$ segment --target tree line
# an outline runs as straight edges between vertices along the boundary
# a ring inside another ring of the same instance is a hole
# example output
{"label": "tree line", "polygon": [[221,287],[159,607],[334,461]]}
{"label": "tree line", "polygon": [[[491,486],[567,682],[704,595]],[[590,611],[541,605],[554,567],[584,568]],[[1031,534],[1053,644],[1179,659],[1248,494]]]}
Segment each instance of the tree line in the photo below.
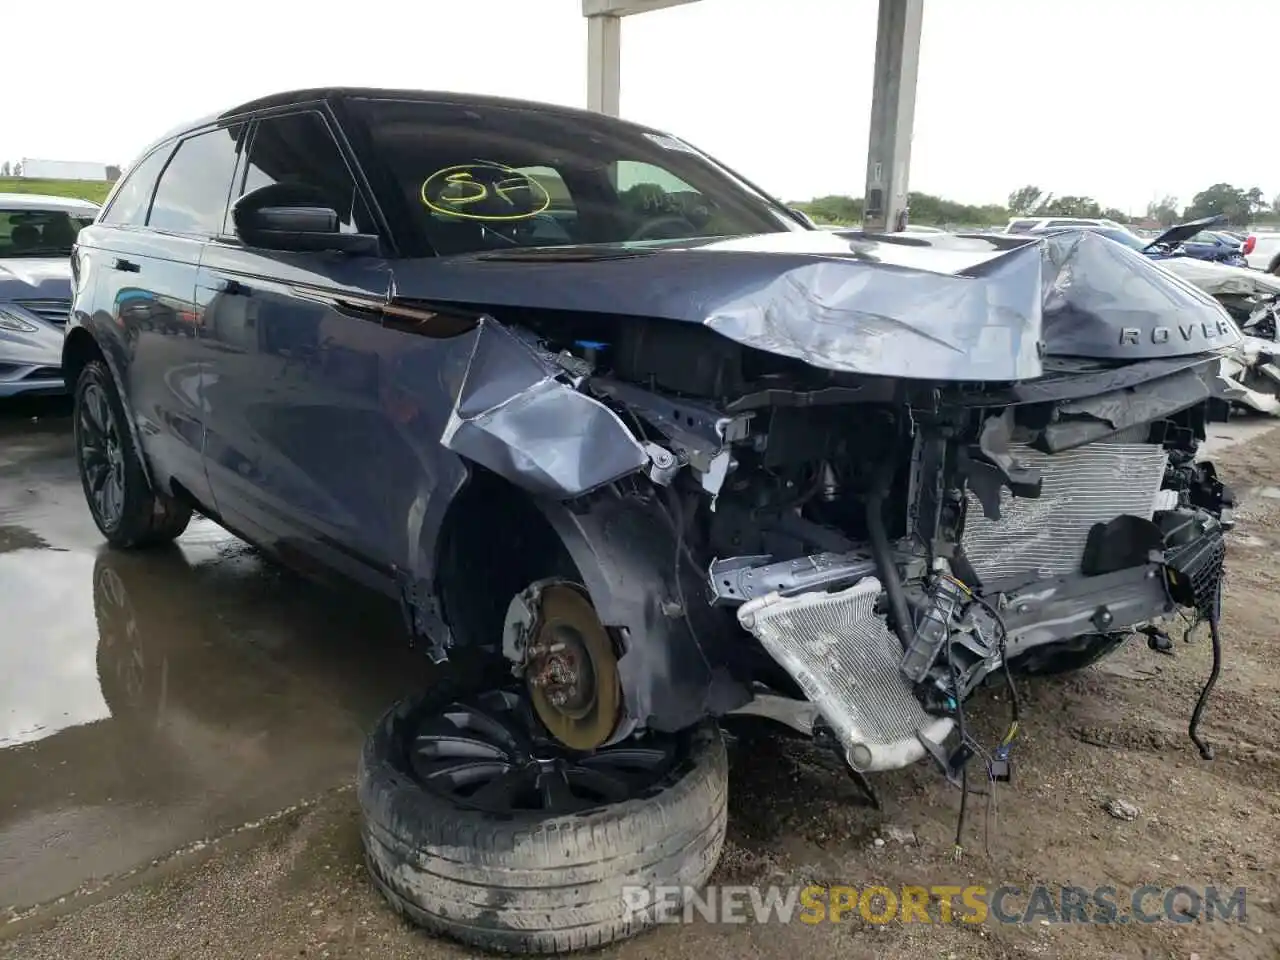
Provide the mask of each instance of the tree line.
{"label": "tree line", "polygon": [[[1213,215],[1226,215],[1230,224],[1243,227],[1251,224],[1280,222],[1280,194],[1267,203],[1258,187],[1243,189],[1219,182],[1196,194],[1186,206],[1180,207],[1177,197],[1168,196],[1148,204],[1143,215],[1133,215],[1113,207],[1106,207],[1090,196],[1047,193],[1036,185],[1027,185],[1010,192],[1006,204],[971,205],[920,192],[909,192],[909,221],[919,224],[940,225],[991,226],[1004,224],[1011,217],[1025,216],[1107,218],[1124,224],[1144,220],[1165,226]],[[863,198],[843,195],[828,195],[790,204],[820,223],[857,224],[863,220]]]}

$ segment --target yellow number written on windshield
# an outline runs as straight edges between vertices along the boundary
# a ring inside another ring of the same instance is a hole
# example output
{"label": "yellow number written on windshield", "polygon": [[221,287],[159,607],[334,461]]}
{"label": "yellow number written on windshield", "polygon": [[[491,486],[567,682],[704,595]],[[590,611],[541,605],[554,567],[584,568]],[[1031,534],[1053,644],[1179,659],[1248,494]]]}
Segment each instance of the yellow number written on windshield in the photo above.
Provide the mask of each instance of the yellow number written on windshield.
{"label": "yellow number written on windshield", "polygon": [[483,221],[513,221],[531,218],[545,211],[551,204],[550,194],[537,180],[510,167],[488,162],[457,165],[440,169],[430,175],[422,184],[421,200],[431,211],[456,218]]}

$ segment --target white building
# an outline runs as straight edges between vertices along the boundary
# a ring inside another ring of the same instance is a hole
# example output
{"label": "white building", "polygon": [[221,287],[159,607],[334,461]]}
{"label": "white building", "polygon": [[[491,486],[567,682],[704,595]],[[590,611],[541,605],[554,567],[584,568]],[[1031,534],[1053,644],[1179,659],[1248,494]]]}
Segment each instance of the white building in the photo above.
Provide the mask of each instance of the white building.
{"label": "white building", "polygon": [[25,178],[104,181],[108,179],[107,165],[89,162],[53,160],[30,158],[22,158],[21,163],[21,176]]}

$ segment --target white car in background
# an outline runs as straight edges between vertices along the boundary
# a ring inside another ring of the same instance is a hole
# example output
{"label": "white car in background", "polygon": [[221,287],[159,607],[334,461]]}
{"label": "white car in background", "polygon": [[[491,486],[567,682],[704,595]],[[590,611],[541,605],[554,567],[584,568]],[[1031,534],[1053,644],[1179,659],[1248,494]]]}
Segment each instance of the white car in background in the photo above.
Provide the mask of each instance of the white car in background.
{"label": "white car in background", "polygon": [[1116,229],[1129,230],[1125,226],[1113,220],[1105,218],[1084,218],[1060,216],[1058,217],[1018,217],[1010,218],[1004,229],[1004,233],[1017,234],[1040,232],[1049,229],[1061,229],[1085,227],[1104,227]]}

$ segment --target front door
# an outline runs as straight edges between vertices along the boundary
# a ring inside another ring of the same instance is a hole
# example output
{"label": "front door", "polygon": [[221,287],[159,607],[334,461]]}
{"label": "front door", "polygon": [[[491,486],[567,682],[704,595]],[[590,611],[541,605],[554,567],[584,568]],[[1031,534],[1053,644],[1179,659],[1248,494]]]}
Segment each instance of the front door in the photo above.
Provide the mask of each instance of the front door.
{"label": "front door", "polygon": [[[303,566],[316,562],[381,589],[388,589],[392,564],[403,564],[403,533],[389,519],[398,508],[390,478],[414,468],[383,399],[381,360],[388,339],[397,336],[382,327],[377,310],[362,311],[353,305],[385,303],[390,289],[390,268],[382,257],[254,249],[231,237],[205,247],[196,286],[202,333],[213,345],[204,395],[208,407],[206,461],[218,506],[228,524]],[[314,188],[340,215],[344,232],[377,232],[323,113],[305,110],[257,120],[247,154],[246,176],[239,195],[281,181]]]}

